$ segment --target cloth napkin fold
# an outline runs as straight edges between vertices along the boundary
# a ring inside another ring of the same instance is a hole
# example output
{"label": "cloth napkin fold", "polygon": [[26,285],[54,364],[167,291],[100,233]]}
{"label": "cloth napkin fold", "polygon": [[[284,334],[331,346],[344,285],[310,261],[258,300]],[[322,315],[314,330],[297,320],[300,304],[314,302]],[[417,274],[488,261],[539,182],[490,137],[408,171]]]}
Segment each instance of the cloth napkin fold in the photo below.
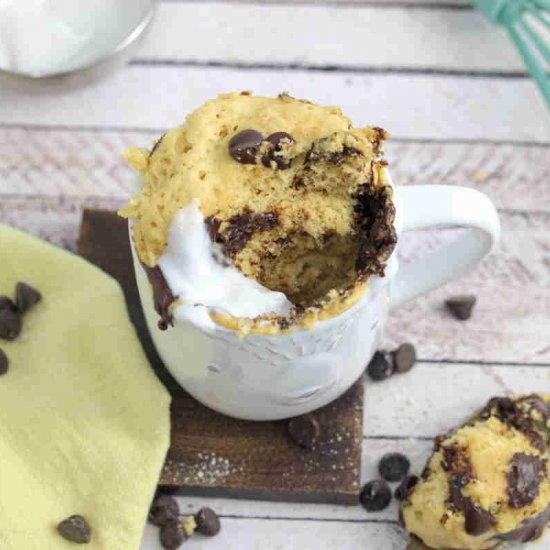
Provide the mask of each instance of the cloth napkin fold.
{"label": "cloth napkin fold", "polygon": [[[13,296],[15,283],[22,280],[38,289],[44,298],[24,315],[22,334],[13,342],[0,341],[0,346],[9,357],[10,369],[0,379],[0,550],[40,550],[85,548],[89,550],[132,550],[138,548],[147,513],[169,443],[169,395],[151,370],[128,316],[123,295],[116,281],[83,259],[0,224],[0,295]],[[82,514],[92,527],[92,541],[86,545],[77,545],[61,538],[56,529],[57,523],[73,514]]]}

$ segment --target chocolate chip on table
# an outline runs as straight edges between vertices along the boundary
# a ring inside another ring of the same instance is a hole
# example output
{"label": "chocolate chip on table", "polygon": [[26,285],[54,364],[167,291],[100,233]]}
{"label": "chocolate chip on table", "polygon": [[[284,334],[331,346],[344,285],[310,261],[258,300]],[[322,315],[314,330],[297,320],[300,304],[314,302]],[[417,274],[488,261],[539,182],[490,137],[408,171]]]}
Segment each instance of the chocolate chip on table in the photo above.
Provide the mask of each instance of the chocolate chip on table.
{"label": "chocolate chip on table", "polygon": [[405,343],[400,345],[397,349],[392,352],[393,359],[395,372],[400,373],[404,373],[409,371],[414,365],[416,361],[416,352],[415,347],[409,343]]}
{"label": "chocolate chip on table", "polygon": [[383,480],[373,480],[364,485],[360,493],[359,499],[362,506],[368,511],[379,511],[385,509],[390,504],[392,496],[391,490],[387,482]]}
{"label": "chocolate chip on table", "polygon": [[293,418],[289,421],[287,427],[290,437],[300,446],[307,449],[311,449],[319,436],[320,432],[320,427],[318,421],[310,414],[305,415]]}
{"label": "chocolate chip on table", "polygon": [[62,537],[69,541],[82,544],[91,542],[91,528],[84,517],[80,515],[72,515],[58,524],[57,530]]}
{"label": "chocolate chip on table", "polygon": [[276,167],[281,170],[285,170],[291,167],[291,160],[285,158],[279,154],[284,143],[292,144],[296,142],[291,135],[285,132],[275,132],[267,137],[265,141],[272,145],[262,157],[262,162],[265,167],[272,167],[272,163],[274,162]]}
{"label": "chocolate chip on table", "polygon": [[205,507],[199,510],[195,516],[195,520],[197,525],[196,530],[197,532],[207,536],[214,536],[218,534],[221,528],[220,520],[215,512],[211,508]]}
{"label": "chocolate chip on table", "polygon": [[400,453],[388,453],[383,456],[380,461],[378,466],[379,472],[383,479],[393,482],[400,481],[408,474],[410,467],[410,463],[407,457]]}
{"label": "chocolate chip on table", "polygon": [[370,378],[375,381],[380,381],[390,377],[393,373],[394,366],[388,353],[380,351],[376,351],[367,367],[367,373]]}
{"label": "chocolate chip on table", "polygon": [[20,313],[23,314],[34,305],[40,301],[42,297],[40,292],[35,289],[29,285],[23,282],[17,282],[15,291],[16,301],[16,305]]}
{"label": "chocolate chip on table", "polygon": [[454,317],[459,320],[468,320],[471,316],[472,310],[475,305],[477,300],[474,295],[460,295],[449,298],[445,301],[445,305]]}
{"label": "chocolate chip on table", "polygon": [[162,547],[167,550],[175,550],[181,546],[185,541],[187,537],[186,536],[182,522],[177,519],[170,519],[160,527],[159,537]]}
{"label": "chocolate chip on table", "polygon": [[22,321],[19,313],[16,309],[4,308],[0,310],[0,339],[13,340],[20,334],[22,327]]}
{"label": "chocolate chip on table", "polygon": [[8,370],[9,365],[9,361],[7,356],[4,351],[0,348],[0,376],[6,374]]}
{"label": "chocolate chip on table", "polygon": [[243,164],[256,164],[256,156],[263,140],[263,136],[258,131],[249,129],[240,132],[231,138],[228,145],[230,155],[237,161]]}
{"label": "chocolate chip on table", "polygon": [[407,475],[396,489],[394,493],[395,498],[400,501],[405,500],[408,496],[411,489],[417,484],[419,480],[418,476],[414,475]]}
{"label": "chocolate chip on table", "polygon": [[177,519],[180,511],[177,501],[172,497],[168,495],[162,495],[155,499],[150,509],[148,519],[153,524],[160,527],[168,521],[172,519]]}

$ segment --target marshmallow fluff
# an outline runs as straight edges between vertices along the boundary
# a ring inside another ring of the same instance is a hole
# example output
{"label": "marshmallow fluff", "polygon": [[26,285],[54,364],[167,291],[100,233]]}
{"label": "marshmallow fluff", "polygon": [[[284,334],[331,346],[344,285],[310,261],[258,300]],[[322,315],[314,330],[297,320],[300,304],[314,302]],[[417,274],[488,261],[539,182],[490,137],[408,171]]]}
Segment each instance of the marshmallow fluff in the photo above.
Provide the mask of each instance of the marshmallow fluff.
{"label": "marshmallow fluff", "polygon": [[227,314],[234,317],[246,317],[253,318],[261,315],[273,313],[283,316],[288,315],[292,305],[283,293],[267,289],[253,279],[247,277],[227,261],[218,245],[211,243],[203,217],[199,209],[199,201],[195,199],[188,205],[177,212],[170,227],[168,244],[158,263],[173,294],[178,297],[179,302],[174,312],[176,318],[183,318],[210,325],[207,309]]}

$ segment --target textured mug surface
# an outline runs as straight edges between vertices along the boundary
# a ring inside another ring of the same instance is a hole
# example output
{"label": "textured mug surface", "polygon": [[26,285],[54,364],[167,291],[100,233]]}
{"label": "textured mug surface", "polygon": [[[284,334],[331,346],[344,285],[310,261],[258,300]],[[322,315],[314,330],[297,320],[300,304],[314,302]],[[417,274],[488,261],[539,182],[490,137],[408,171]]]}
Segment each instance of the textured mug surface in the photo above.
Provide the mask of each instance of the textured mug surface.
{"label": "textured mug surface", "polygon": [[[433,185],[402,188],[395,188],[396,219],[395,225],[398,236],[403,230],[454,225],[466,226],[471,231],[446,247],[456,260],[450,261],[444,250],[399,269],[395,251],[389,260],[384,277],[371,277],[366,294],[352,307],[338,316],[318,322],[313,329],[302,329],[286,334],[274,335],[250,334],[242,339],[233,331],[217,326],[213,329],[200,328],[188,321],[178,320],[176,311],[174,326],[163,332],[157,328],[158,316],[154,309],[151,288],[133,246],[134,265],[139,292],[147,324],[157,350],[167,368],[182,387],[206,406],[233,417],[252,420],[274,420],[304,414],[327,404],[345,392],[361,375],[376,349],[391,302],[398,305],[449,281],[475,265],[490,249],[499,237],[498,217],[491,202],[479,192],[465,188]],[[435,199],[426,203],[427,194]]]}

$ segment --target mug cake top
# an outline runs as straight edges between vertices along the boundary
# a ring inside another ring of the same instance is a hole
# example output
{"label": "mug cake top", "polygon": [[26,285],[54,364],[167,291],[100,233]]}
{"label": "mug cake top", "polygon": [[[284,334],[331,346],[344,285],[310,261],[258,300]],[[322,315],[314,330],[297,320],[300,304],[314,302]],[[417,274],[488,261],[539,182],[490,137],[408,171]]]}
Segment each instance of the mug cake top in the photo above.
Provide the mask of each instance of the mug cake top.
{"label": "mug cake top", "polygon": [[283,94],[275,98],[258,97],[244,92],[220,95],[190,114],[182,125],[165,133],[151,150],[131,148],[124,153],[125,158],[142,175],[143,183],[140,191],[120,213],[133,220],[132,233],[139,260],[149,268],[155,268],[168,247],[170,231],[177,213],[191,204],[197,204],[211,240],[222,252],[225,258],[243,274],[271,290],[283,293],[293,305],[302,309],[318,304],[330,294],[347,292],[372,274],[383,274],[384,264],[396,242],[391,186],[386,177],[382,149],[387,133],[379,127],[354,128],[338,107],[324,107]]}

